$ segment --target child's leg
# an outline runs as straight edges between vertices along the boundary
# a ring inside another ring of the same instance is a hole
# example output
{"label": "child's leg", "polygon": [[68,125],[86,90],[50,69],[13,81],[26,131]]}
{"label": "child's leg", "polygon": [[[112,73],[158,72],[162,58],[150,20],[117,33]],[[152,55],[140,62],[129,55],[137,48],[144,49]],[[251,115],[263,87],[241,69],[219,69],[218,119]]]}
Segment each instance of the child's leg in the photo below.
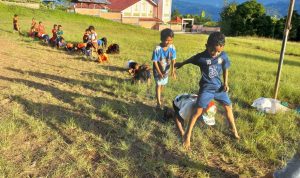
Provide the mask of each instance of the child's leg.
{"label": "child's leg", "polygon": [[235,124],[234,118],[232,110],[232,107],[229,105],[225,105],[224,103],[223,107],[224,106],[226,112],[226,116],[231,128],[231,131],[234,135],[236,139],[239,139],[240,138],[237,131]]}
{"label": "child's leg", "polygon": [[183,122],[180,120],[178,115],[176,113],[175,118],[175,122],[181,136],[182,138],[184,135]]}
{"label": "child's leg", "polygon": [[190,141],[192,130],[197,120],[201,115],[203,111],[203,108],[195,106],[194,111],[192,117],[190,118],[186,132],[184,136],[184,140],[183,145],[185,148],[189,148],[190,146]]}
{"label": "child's leg", "polygon": [[161,104],[161,91],[162,85],[160,85],[156,84],[156,92],[157,106],[159,106],[160,108]]}

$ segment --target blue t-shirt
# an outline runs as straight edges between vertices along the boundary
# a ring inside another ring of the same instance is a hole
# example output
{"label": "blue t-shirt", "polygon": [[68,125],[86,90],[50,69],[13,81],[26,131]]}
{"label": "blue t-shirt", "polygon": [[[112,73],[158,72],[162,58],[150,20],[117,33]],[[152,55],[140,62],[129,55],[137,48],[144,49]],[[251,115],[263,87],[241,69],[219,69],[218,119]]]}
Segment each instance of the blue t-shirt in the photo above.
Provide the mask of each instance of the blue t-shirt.
{"label": "blue t-shirt", "polygon": [[100,39],[98,41],[97,39],[98,46],[102,46],[104,42]]}
{"label": "blue t-shirt", "polygon": [[221,52],[221,54],[214,58],[211,57],[207,51],[203,51],[205,52],[199,53],[197,54],[189,59],[188,59],[187,63],[191,63],[200,67],[201,73],[201,79],[199,83],[200,87],[200,91],[208,91],[217,92],[222,90],[222,86],[221,75],[223,74],[223,70],[228,69],[230,66],[230,62],[228,57],[226,53],[225,52]]}
{"label": "blue t-shirt", "polygon": [[[152,59],[153,62],[158,62],[158,65],[162,73],[166,75],[164,76],[167,76],[170,68],[171,60],[175,60],[176,58],[176,50],[174,45],[172,43],[165,52],[163,49],[164,48],[159,45],[160,46],[157,46],[153,52]],[[159,76],[157,71],[154,65],[153,64],[153,69],[154,77],[156,78]]]}

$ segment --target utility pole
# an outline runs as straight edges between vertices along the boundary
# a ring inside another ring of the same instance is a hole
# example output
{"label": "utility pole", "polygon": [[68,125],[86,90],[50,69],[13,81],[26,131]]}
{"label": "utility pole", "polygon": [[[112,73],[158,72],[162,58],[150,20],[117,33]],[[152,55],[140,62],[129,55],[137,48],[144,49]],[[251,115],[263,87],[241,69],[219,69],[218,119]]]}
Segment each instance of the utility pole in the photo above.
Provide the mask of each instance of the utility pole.
{"label": "utility pole", "polygon": [[277,74],[276,78],[275,89],[274,99],[277,99],[279,87],[281,73],[283,61],[286,48],[286,44],[288,39],[289,32],[292,27],[291,24],[291,20],[293,12],[295,1],[296,0],[290,0],[290,2],[288,14],[286,21],[285,28],[283,36],[282,46],[281,49],[280,58],[278,66]]}

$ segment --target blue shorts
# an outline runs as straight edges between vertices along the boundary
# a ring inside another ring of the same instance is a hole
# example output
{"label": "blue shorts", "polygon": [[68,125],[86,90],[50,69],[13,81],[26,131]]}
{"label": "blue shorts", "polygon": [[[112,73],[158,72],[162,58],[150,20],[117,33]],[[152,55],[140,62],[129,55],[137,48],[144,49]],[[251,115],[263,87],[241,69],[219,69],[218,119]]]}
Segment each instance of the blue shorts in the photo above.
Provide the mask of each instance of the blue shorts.
{"label": "blue shorts", "polygon": [[157,78],[153,78],[155,79],[156,85],[162,86],[160,85],[166,85],[168,82],[168,77],[166,77],[161,79]]}
{"label": "blue shorts", "polygon": [[227,92],[221,91],[223,92],[217,92],[203,91],[198,94],[197,102],[197,106],[202,108],[206,108],[211,100],[213,100],[213,99],[223,104],[227,105],[231,105],[231,100],[230,100]]}

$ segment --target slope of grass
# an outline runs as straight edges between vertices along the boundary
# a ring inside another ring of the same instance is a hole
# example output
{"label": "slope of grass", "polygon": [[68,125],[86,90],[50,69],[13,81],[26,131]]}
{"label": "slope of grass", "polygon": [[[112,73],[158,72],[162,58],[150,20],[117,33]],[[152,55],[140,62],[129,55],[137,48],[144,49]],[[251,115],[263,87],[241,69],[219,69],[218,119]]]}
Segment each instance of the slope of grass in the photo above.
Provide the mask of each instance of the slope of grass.
{"label": "slope of grass", "polygon": [[[197,124],[193,133],[191,151],[183,150],[173,122],[160,123],[161,114],[154,109],[154,84],[148,88],[143,85],[131,85],[127,74],[123,69],[124,63],[130,59],[143,63],[151,64],[151,54],[160,37],[158,32],[129,25],[125,25],[94,17],[66,13],[58,11],[36,10],[0,5],[0,44],[0,117],[0,175],[4,177],[130,177],[237,177],[241,175],[247,177],[260,176],[271,170],[284,165],[292,155],[299,140],[300,117],[295,112],[273,115],[260,114],[249,105],[258,97],[272,97],[281,42],[268,39],[246,37],[228,38],[225,47],[232,61],[229,80],[231,89],[230,93],[237,122],[237,127],[242,137],[241,141],[234,141],[228,134],[227,125],[224,121],[223,110],[219,107],[217,125],[211,128]],[[110,56],[110,62],[101,65],[83,60],[80,56],[67,54],[62,51],[51,48],[29,38],[12,34],[12,17],[15,13],[19,15],[21,28],[25,33],[29,28],[32,16],[44,22],[49,33],[54,23],[63,25],[66,41],[80,41],[85,28],[92,24],[100,36],[108,37],[109,43],[117,42],[121,47],[121,55]],[[299,74],[300,64],[299,43],[288,43],[281,81],[281,85],[279,99],[299,106],[300,94]],[[171,106],[171,101],[179,93],[197,93],[200,74],[198,68],[190,65],[178,70],[178,79],[170,81],[164,93],[163,100],[166,105]],[[175,44],[178,54],[178,61],[182,61],[203,50],[207,39],[207,35],[175,35]]]}

